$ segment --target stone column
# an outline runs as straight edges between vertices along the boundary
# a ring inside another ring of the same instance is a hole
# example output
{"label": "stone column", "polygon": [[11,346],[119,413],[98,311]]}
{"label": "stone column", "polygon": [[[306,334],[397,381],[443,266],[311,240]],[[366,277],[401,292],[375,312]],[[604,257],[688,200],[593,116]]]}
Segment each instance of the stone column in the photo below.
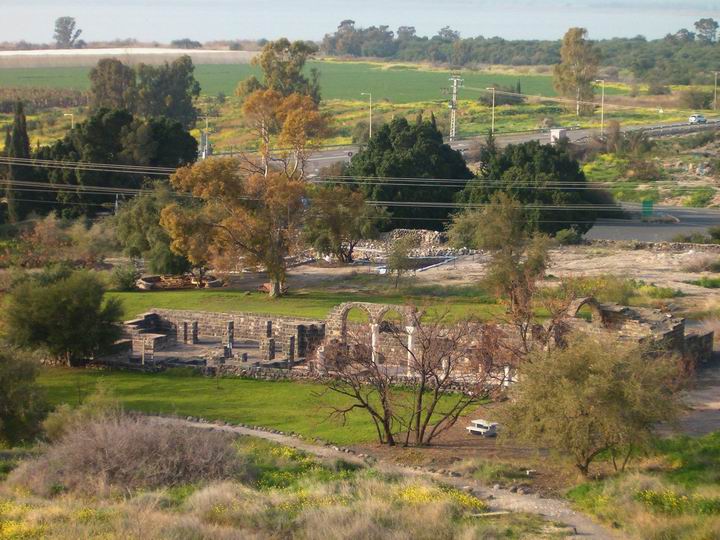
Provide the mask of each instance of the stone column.
{"label": "stone column", "polygon": [[183,321],[181,324],[181,329],[182,341],[184,344],[188,344],[189,342],[190,337],[189,332],[189,326],[187,321]]}
{"label": "stone column", "polygon": [[288,345],[287,358],[288,362],[293,362],[295,357],[295,336],[291,336],[288,341]]}
{"label": "stone column", "polygon": [[414,334],[416,331],[416,327],[412,326],[405,327],[407,335],[407,345],[408,353],[407,357],[406,376],[411,377],[413,373],[412,372],[412,367],[414,360],[412,352],[414,351]]}
{"label": "stone column", "polygon": [[273,334],[273,327],[271,319],[270,321],[267,321],[266,326],[266,337],[271,338]]}
{"label": "stone column", "polygon": [[198,321],[194,321],[192,322],[191,331],[191,338],[192,344],[197,344],[199,341],[199,326]]}
{"label": "stone column", "polygon": [[228,321],[226,325],[225,333],[226,343],[227,348],[232,351],[234,344],[234,321]]}
{"label": "stone column", "polygon": [[379,357],[377,348],[379,343],[379,329],[380,325],[375,323],[370,325],[372,334],[371,336],[372,358],[373,363],[377,363]]}

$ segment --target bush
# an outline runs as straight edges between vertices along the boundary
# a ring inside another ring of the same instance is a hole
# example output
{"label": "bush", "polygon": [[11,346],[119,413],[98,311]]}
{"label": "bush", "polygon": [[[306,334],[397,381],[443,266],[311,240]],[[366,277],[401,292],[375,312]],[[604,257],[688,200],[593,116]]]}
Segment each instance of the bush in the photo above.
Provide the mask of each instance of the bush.
{"label": "bush", "polygon": [[81,359],[94,357],[107,352],[120,336],[120,329],[117,323],[121,320],[122,308],[117,299],[104,300],[105,288],[97,276],[86,271],[75,271],[68,275],[62,274],[54,281],[46,283],[39,277],[26,278],[12,288],[7,298],[6,323],[6,333],[11,342],[22,348],[44,348],[57,360],[62,360],[68,364]]}
{"label": "bush", "polygon": [[591,296],[601,302],[610,302],[627,305],[632,297],[637,295],[640,284],[635,281],[612,275],[597,277],[572,277],[564,279],[561,287],[572,296],[580,298]]}
{"label": "bush", "polygon": [[704,277],[698,280],[690,282],[691,284],[706,288],[716,289],[720,288],[720,278]]}
{"label": "bush", "polygon": [[133,291],[136,287],[136,282],[139,278],[140,274],[132,264],[114,268],[111,275],[110,281],[112,289],[119,291]]}
{"label": "bush", "polygon": [[213,480],[237,478],[246,481],[254,477],[254,471],[241,457],[233,445],[233,437],[224,433],[187,428],[124,415],[115,415],[94,420],[76,426],[56,443],[48,447],[41,456],[24,463],[11,474],[7,481],[12,485],[23,487],[40,496],[49,496],[68,491],[85,495],[93,495],[116,491],[123,492],[208,482]]}
{"label": "bush", "polygon": [[708,271],[711,272],[720,272],[720,259],[717,255],[701,254],[693,254],[683,265],[682,269],[687,272],[695,273]]}
{"label": "bush", "polygon": [[582,241],[582,236],[574,227],[569,229],[563,229],[557,232],[555,236],[555,240],[561,245],[579,245]]}
{"label": "bush", "polygon": [[21,358],[16,351],[0,351],[0,446],[7,445],[12,446],[22,442],[31,440],[39,431],[40,422],[46,411],[46,405],[43,394],[36,383],[38,368],[33,362]]}
{"label": "bush", "polygon": [[64,435],[90,421],[102,418],[118,416],[123,411],[120,403],[109,388],[102,381],[97,383],[95,391],[77,407],[73,408],[67,403],[62,404],[49,414],[42,424],[45,437],[50,441],[54,442],[60,440]]}
{"label": "bush", "polygon": [[699,89],[691,89],[682,93],[680,97],[680,103],[684,108],[697,110],[700,109],[707,109],[711,107],[713,100],[713,94]]}

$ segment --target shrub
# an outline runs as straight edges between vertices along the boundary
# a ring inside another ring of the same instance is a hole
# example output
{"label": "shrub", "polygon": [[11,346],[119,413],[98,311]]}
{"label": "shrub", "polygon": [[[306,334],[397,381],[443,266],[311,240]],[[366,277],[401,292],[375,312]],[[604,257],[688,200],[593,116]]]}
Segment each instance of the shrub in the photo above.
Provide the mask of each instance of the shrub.
{"label": "shrub", "polygon": [[682,269],[687,272],[695,273],[708,271],[713,272],[720,272],[720,257],[707,254],[693,254],[683,265]]}
{"label": "shrub", "polygon": [[576,245],[582,243],[582,236],[574,227],[569,229],[563,229],[557,232],[555,236],[555,240],[561,245]]}
{"label": "shrub", "polygon": [[248,482],[254,475],[252,468],[238,453],[233,444],[233,437],[227,434],[155,422],[149,419],[118,415],[93,420],[76,426],[53,445],[49,446],[40,457],[25,462],[10,475],[8,482],[12,485],[25,488],[38,495],[49,496],[66,491],[87,495],[116,491],[120,492],[167,487],[225,479],[238,478]]}
{"label": "shrub", "polygon": [[107,351],[120,336],[119,322],[123,310],[116,299],[104,300],[105,287],[96,276],[86,271],[75,271],[68,275],[65,270],[55,281],[43,282],[43,276],[26,278],[12,288],[8,296],[6,316],[6,331],[9,339],[16,345],[23,348],[45,348],[56,360],[62,360],[69,364],[80,359],[94,357]]}
{"label": "shrub", "polygon": [[602,302],[612,302],[620,304],[628,304],[631,298],[637,295],[640,284],[634,280],[627,279],[612,275],[592,277],[572,277],[564,279],[561,287],[571,295],[579,298],[582,297],[591,296]]}
{"label": "shrub", "polygon": [[682,295],[681,291],[667,287],[659,287],[653,284],[648,285],[641,285],[637,291],[640,295],[655,299],[671,299]]}
{"label": "shrub", "polygon": [[115,267],[112,272],[110,280],[112,289],[119,291],[133,291],[136,287],[136,282],[140,275],[136,268],[131,263],[130,265]]}
{"label": "shrub", "polygon": [[60,405],[47,416],[42,425],[46,438],[51,441],[58,441],[67,433],[90,421],[106,417],[114,417],[121,413],[121,405],[112,392],[101,380],[97,383],[95,391],[77,407],[73,408],[65,403]]}
{"label": "shrub", "polygon": [[716,289],[720,288],[720,278],[703,277],[698,280],[690,282],[691,284],[702,287],[712,289]]}
{"label": "shrub", "polygon": [[36,383],[38,369],[34,362],[21,358],[16,351],[0,351],[0,447],[4,444],[12,446],[21,442],[31,440],[39,431],[39,424],[46,411],[46,406],[43,394]]}

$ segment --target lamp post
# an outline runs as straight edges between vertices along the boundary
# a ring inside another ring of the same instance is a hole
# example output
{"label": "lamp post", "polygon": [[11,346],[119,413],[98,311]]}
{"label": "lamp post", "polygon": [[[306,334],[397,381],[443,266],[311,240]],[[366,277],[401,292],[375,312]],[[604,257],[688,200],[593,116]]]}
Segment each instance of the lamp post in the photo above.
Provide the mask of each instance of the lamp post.
{"label": "lamp post", "polygon": [[595,81],[602,84],[601,101],[601,136],[604,136],[605,114],[604,110],[605,102],[605,85],[606,81],[604,79]]}
{"label": "lamp post", "polygon": [[361,95],[364,96],[368,96],[369,98],[369,139],[373,138],[372,137],[373,129],[373,114],[372,116],[373,108],[372,93],[370,92],[362,92]]}
{"label": "lamp post", "polygon": [[66,113],[65,112],[64,117],[70,117],[71,121],[71,129],[74,129],[74,114],[72,113]]}
{"label": "lamp post", "polygon": [[491,91],[492,93],[492,114],[491,129],[491,133],[494,134],[495,132],[495,119],[496,97],[496,89],[497,88],[494,87],[490,88],[486,88],[487,91]]}

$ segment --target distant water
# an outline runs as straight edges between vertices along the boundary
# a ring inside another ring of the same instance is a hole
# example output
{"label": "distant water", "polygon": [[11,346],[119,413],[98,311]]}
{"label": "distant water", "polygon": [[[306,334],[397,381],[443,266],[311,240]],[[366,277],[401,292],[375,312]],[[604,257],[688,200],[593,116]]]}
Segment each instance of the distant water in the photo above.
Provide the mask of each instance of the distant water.
{"label": "distant water", "polygon": [[690,28],[698,18],[710,16],[720,19],[720,0],[464,0],[122,0],[65,0],[2,0],[3,7],[0,19],[0,40],[51,41],[53,20],[59,16],[68,15],[76,17],[85,39],[92,40],[133,37],[143,40],[165,41],[185,37],[201,40],[288,36],[292,38],[319,39],[344,19],[354,19],[359,26],[386,24],[395,29],[401,25],[415,26],[421,35],[431,35],[445,25],[460,31],[463,36],[499,36],[511,39],[557,39],[571,26],[588,27],[592,38],[627,37],[642,34],[649,38],[656,38],[684,27]]}

